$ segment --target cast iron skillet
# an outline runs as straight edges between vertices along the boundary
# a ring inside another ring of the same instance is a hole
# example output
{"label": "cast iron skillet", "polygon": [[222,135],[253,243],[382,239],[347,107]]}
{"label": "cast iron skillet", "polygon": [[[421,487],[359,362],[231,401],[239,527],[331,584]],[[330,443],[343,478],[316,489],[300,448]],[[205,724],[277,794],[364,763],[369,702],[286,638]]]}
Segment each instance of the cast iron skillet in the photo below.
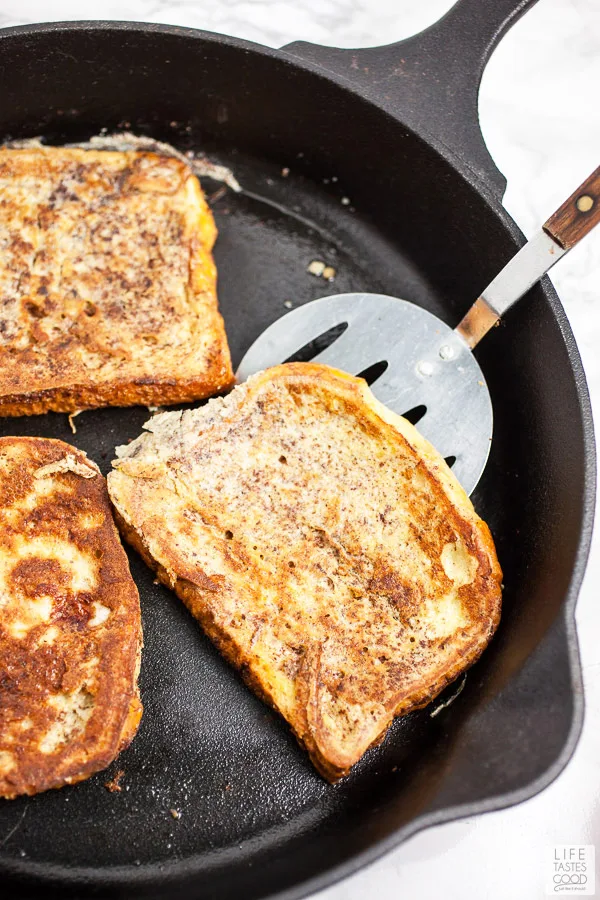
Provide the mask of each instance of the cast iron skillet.
{"label": "cast iron skillet", "polygon": [[[179,602],[159,585],[134,553],[129,557],[142,600],[145,640],[141,682],[145,711],[139,735],[110,771],[75,787],[0,804],[2,887],[14,896],[250,898],[299,897],[348,874],[424,826],[516,803],[546,786],[569,760],[581,729],[583,704],[573,610],[589,547],[594,493],[594,447],[588,395],[574,338],[549,280],[544,280],[477,349],[495,404],[496,429],[490,461],[473,501],[491,526],[505,573],[504,615],[499,632],[454,704],[432,719],[427,709],[397,721],[382,746],[371,751],[350,777],[334,788],[321,781],[278,717],[255,699],[217,654]],[[323,293],[368,290],[405,297],[454,323],[523,240],[500,204],[505,183],[485,149],[478,125],[476,100],[481,71],[494,43],[528,3],[514,0],[463,0],[441,22],[417,37],[384,48],[349,51],[294,44],[279,52],[229,38],[179,28],[121,23],[71,23],[9,29],[0,33],[0,132],[2,137],[44,134],[51,142],[85,137],[104,128],[128,127],[187,147],[202,148],[234,169],[246,193],[214,197],[219,186],[206,181],[221,234],[216,247],[220,295],[235,364],[261,330],[285,311],[284,300],[303,303]],[[75,437],[61,414],[2,421],[2,434],[39,434],[71,440],[108,470],[114,446],[138,434],[148,412],[139,408],[88,412],[78,418]],[[305,272],[314,257],[333,263],[339,274],[330,286]],[[109,793],[102,785],[119,769],[125,769],[122,793]]]}

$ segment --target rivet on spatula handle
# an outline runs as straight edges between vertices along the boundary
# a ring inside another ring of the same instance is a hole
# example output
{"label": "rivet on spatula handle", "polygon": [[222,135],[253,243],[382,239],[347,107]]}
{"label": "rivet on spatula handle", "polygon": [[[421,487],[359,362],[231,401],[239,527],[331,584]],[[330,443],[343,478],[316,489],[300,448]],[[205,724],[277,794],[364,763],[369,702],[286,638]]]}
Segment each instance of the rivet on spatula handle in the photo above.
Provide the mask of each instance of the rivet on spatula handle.
{"label": "rivet on spatula handle", "polygon": [[600,166],[589,177],[561,206],[547,221],[542,228],[563,248],[570,249],[600,222]]}

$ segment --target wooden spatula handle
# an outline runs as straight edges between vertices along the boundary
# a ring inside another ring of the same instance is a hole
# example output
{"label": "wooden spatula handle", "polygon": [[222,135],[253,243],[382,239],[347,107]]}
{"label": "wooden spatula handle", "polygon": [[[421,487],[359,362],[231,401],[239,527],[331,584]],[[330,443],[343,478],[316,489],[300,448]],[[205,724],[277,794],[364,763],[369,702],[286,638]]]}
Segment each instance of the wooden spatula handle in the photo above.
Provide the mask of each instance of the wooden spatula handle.
{"label": "wooden spatula handle", "polygon": [[570,249],[592,230],[594,226],[600,223],[600,168],[599,166],[544,224],[543,229],[563,248]]}

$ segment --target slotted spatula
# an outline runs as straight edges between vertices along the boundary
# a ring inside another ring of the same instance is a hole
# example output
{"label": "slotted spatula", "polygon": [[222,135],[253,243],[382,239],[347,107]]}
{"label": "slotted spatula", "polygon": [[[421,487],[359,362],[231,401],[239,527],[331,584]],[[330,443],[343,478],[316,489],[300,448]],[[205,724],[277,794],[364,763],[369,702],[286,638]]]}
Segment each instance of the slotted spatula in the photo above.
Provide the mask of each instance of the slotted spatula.
{"label": "slotted spatula", "polygon": [[368,379],[378,400],[400,415],[407,413],[419,430],[449,462],[468,495],[477,484],[487,461],[493,430],[493,409],[485,378],[471,351],[514,303],[600,221],[600,166],[501,270],[454,329],[429,312],[409,302],[388,296],[368,293],[348,293],[315,300],[283,316],[263,332],[246,353],[236,373],[239,383],[258,371],[291,359],[318,338],[337,337],[312,359]]}

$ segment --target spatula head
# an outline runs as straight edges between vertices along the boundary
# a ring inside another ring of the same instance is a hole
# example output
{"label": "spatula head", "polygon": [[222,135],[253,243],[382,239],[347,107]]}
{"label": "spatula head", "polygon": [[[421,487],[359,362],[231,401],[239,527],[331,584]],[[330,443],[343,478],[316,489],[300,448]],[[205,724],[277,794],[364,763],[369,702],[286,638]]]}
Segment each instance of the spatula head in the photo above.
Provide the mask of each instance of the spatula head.
{"label": "spatula head", "polygon": [[316,300],[285,315],[264,331],[245,354],[236,374],[239,382],[268,367],[299,358],[325,363],[354,375],[361,375],[368,380],[376,397],[395,412],[408,417],[447,460],[467,493],[474,489],[486,464],[493,430],[493,416],[490,395],[482,372],[473,354],[453,329],[427,311],[409,302],[384,295],[361,293],[348,293]]}

